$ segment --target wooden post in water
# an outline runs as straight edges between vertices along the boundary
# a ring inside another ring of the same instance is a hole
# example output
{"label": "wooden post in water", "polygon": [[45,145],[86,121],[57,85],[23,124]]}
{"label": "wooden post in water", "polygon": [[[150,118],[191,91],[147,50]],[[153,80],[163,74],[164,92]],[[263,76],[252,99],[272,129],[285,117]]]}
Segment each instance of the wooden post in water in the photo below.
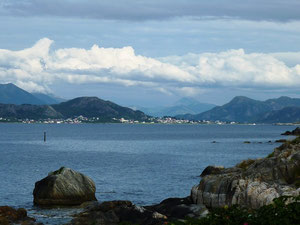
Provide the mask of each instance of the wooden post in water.
{"label": "wooden post in water", "polygon": [[46,142],[46,132],[44,132],[44,142]]}

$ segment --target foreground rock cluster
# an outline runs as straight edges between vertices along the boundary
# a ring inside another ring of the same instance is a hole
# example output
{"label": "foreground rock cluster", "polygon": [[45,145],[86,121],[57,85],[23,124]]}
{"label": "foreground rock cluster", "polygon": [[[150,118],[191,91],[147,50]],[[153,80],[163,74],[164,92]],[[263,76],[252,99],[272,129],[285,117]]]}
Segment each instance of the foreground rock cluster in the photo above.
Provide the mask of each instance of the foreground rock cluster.
{"label": "foreground rock cluster", "polygon": [[300,136],[292,141],[288,141],[274,150],[274,152],[267,157],[262,159],[251,160],[251,159],[243,161],[234,167],[230,168],[225,168],[219,167],[217,168],[211,167],[203,171],[201,183],[193,187],[191,192],[191,196],[193,203],[200,204],[204,204],[207,208],[223,207],[226,205],[231,206],[235,204],[252,208],[257,208],[271,203],[273,199],[284,195],[293,196],[298,196],[300,192]]}
{"label": "foreground rock cluster", "polygon": [[187,217],[194,218],[199,218],[205,216],[208,212],[205,206],[194,204],[191,201],[190,196],[185,198],[173,198],[167,199],[163,201],[159,204],[151,206],[135,206],[132,202],[128,201],[110,201],[99,204],[94,205],[83,212],[75,216],[75,218],[69,223],[72,225],[89,225],[87,224],[116,225],[125,222],[129,224],[157,225],[161,225],[167,223],[165,222],[174,221],[187,218]]}
{"label": "foreground rock cluster", "polygon": [[27,216],[27,212],[26,210],[22,208],[18,209],[15,209],[11,207],[7,206],[0,206],[0,224],[3,225],[15,224],[30,225],[41,225],[37,223],[36,224],[36,220]]}

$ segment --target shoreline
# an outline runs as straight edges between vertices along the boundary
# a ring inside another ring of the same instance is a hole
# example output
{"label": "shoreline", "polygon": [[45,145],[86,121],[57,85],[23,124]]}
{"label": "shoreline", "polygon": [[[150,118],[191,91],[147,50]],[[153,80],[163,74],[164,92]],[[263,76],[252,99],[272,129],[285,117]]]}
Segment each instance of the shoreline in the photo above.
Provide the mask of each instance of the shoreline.
{"label": "shoreline", "polygon": [[269,123],[271,124],[263,123],[232,123],[228,122],[220,123],[202,123],[198,122],[194,123],[151,123],[147,122],[143,123],[143,122],[136,123],[132,123],[112,122],[91,122],[71,123],[66,123],[68,122],[62,123],[34,122],[20,122],[14,121],[10,122],[4,121],[6,122],[0,121],[0,124],[45,124],[49,125],[70,124],[78,125],[83,124],[115,124],[134,125],[213,125],[224,126],[229,125],[236,126],[240,125],[251,126],[261,126],[265,125],[270,126],[299,126],[300,124],[300,123]]}
{"label": "shoreline", "polygon": [[[124,205],[124,204],[127,205],[129,204],[131,208],[132,204],[133,203],[130,203],[122,201],[118,201],[119,203],[112,208],[117,207],[117,208],[120,207],[122,208]],[[171,200],[173,201],[174,199],[178,199],[175,201],[181,201],[181,200],[185,201],[186,200],[183,200],[187,198],[175,198],[171,199],[166,199],[162,202],[170,200],[171,202]],[[145,208],[147,209],[147,208],[150,209],[156,206],[158,205],[160,204],[156,204],[157,205],[147,206],[144,207]],[[97,207],[98,207],[100,203],[98,203]],[[132,210],[135,210],[135,208],[132,208]],[[213,175],[218,175],[216,174],[210,174]],[[112,201],[110,202],[114,202],[116,201]],[[165,214],[160,213],[163,215]],[[178,206],[177,204],[176,208]],[[182,202],[178,202],[180,203]],[[184,202],[186,203],[188,202]],[[199,208],[198,209],[199,211]]]}

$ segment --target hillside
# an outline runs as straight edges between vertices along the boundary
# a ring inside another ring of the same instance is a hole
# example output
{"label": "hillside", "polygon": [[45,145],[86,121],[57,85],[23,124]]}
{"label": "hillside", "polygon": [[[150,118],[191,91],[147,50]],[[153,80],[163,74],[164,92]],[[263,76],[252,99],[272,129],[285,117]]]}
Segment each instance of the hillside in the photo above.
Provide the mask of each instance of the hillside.
{"label": "hillside", "polygon": [[58,104],[66,100],[53,96],[52,94],[36,93],[31,93],[33,96],[40,100],[45,104],[49,105],[54,104]]}
{"label": "hillside", "polygon": [[46,105],[57,104],[61,102],[66,101],[65,100],[55,96],[53,94],[35,93],[30,93],[22,89],[11,83],[7,83],[9,84],[0,84],[0,103],[7,104],[12,104],[19,105],[23,104],[42,105]]}
{"label": "hillside", "polygon": [[14,104],[18,105],[23,104],[28,104],[41,105],[45,104],[43,101],[26,91],[22,89],[11,83],[7,84],[0,84],[0,103],[7,104]]}
{"label": "hillside", "polygon": [[135,111],[129,108],[123,107],[109,101],[105,101],[100,99],[96,97],[81,97],[69,101],[58,104],[50,105],[33,105],[25,104],[21,105],[7,104],[0,104],[0,117],[4,118],[25,119],[33,119],[35,120],[51,118],[52,119],[59,119],[74,118],[80,116],[88,117],[89,118],[94,117],[98,117],[100,122],[112,122],[114,118],[118,119],[122,118],[130,120],[146,121],[149,117],[140,111]]}
{"label": "hillside", "polygon": [[291,122],[295,122],[299,121],[299,117],[300,99],[294,98],[285,97],[281,97],[276,99],[271,99],[263,101],[254,100],[243,96],[239,96],[234,98],[228,103],[222,106],[216,107],[208,111],[195,115],[183,115],[190,119],[199,120],[209,120],[214,121],[218,120],[230,122],[232,121],[244,123],[250,123],[257,122],[262,123]]}
{"label": "hillside", "polygon": [[99,117],[107,119],[116,118],[120,118],[138,120],[145,120],[149,117],[140,111],[135,111],[129,108],[121,106],[109,101],[105,101],[96,97],[79,97],[63,103],[57,104],[52,106],[55,110],[61,113],[65,118],[77,116],[81,115],[87,117]]}
{"label": "hillside", "polygon": [[299,106],[300,108],[300,99],[298,98],[292,98],[285,96],[283,96],[276,99],[270,99],[265,101],[265,104],[269,105],[272,109],[273,110],[279,110],[284,108],[285,107]]}
{"label": "hillside", "polygon": [[60,113],[53,109],[53,107],[45,105],[28,105],[26,104],[22,105],[4,104],[0,104],[0,117],[4,118],[25,119],[35,119],[33,120],[50,118],[52,119],[56,118],[60,118],[64,117]]}
{"label": "hillside", "polygon": [[246,97],[240,96],[233,98],[229,103],[228,103],[222,106],[216,107],[211,110],[205,112],[197,115],[194,117],[199,120],[219,120],[226,121],[247,122],[252,122],[256,121],[256,116],[260,114],[265,113],[271,110],[271,107],[267,105],[260,101],[254,100]]}
{"label": "hillside", "polygon": [[265,114],[262,118],[257,120],[258,122],[271,123],[287,123],[300,122],[300,107],[296,107],[290,106],[291,107],[286,107],[282,109],[278,110],[274,110]]}

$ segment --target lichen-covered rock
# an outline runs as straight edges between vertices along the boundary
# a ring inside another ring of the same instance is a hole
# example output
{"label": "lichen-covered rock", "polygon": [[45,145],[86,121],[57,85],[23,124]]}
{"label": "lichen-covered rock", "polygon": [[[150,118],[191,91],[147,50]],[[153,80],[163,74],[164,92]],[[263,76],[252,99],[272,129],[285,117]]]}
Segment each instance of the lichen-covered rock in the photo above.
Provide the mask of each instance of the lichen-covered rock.
{"label": "lichen-covered rock", "polygon": [[33,192],[34,198],[34,203],[38,205],[44,206],[59,205],[78,205],[84,202],[89,201],[93,201],[97,200],[95,194],[96,189],[95,184],[92,179],[82,174],[71,169],[62,167],[58,170],[50,173],[47,177],[35,183],[35,187]]}
{"label": "lichen-covered rock", "polygon": [[273,199],[285,195],[289,195],[296,196],[300,194],[300,136],[292,141],[288,141],[274,150],[274,152],[267,157],[262,159],[252,160],[245,160],[237,165],[236,167],[223,169],[215,173],[208,174],[202,178],[199,185],[193,187],[191,193],[191,197],[194,203],[199,204],[203,204],[208,207],[222,207],[226,205],[230,206],[236,204],[253,208],[257,208],[271,203]]}

